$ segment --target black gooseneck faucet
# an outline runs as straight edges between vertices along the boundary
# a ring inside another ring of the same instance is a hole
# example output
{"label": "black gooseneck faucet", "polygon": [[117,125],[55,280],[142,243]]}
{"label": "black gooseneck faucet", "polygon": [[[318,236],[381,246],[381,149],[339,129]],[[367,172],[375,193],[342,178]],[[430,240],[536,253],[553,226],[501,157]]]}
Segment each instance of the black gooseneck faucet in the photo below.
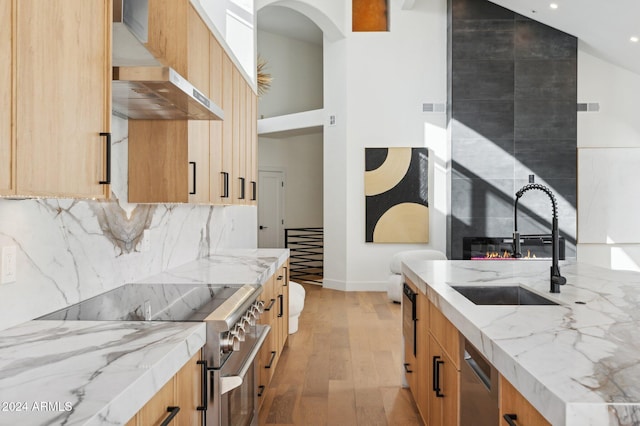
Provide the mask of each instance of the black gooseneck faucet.
{"label": "black gooseneck faucet", "polygon": [[543,185],[535,183],[529,183],[516,192],[516,197],[514,205],[514,230],[513,235],[514,253],[514,257],[518,258],[522,256],[520,252],[520,236],[517,230],[517,208],[519,199],[526,192],[530,190],[540,190],[547,194],[551,200],[553,213],[552,222],[552,265],[550,269],[550,293],[560,293],[560,285],[566,284],[566,278],[561,276],[559,268],[559,239],[558,222],[557,205],[555,197],[549,188]]}

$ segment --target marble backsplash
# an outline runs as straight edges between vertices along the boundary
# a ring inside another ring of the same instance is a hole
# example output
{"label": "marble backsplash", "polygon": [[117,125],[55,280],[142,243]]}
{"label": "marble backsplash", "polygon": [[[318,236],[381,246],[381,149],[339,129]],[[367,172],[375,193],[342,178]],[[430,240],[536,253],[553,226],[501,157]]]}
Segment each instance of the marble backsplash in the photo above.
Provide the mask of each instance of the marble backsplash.
{"label": "marble backsplash", "polygon": [[[64,307],[127,283],[136,281],[226,248],[255,248],[257,243],[257,208],[247,206],[208,206],[181,204],[167,204],[149,205],[127,203],[127,121],[114,116],[112,127],[112,192],[110,201],[59,199],[0,199],[0,247],[15,245],[17,249],[17,282],[0,285],[0,329],[4,329]],[[145,229],[149,229],[151,245],[148,251],[142,251],[142,236]]]}

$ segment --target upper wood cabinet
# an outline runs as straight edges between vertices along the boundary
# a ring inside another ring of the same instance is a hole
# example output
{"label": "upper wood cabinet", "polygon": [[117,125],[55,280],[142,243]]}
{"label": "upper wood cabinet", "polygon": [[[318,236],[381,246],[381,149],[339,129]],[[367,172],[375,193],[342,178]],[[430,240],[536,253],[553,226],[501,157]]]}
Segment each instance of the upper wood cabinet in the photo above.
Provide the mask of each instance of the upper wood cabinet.
{"label": "upper wood cabinet", "polygon": [[4,194],[83,198],[105,198],[110,195],[107,180],[107,138],[100,134],[110,132],[111,108],[111,34],[112,2],[102,0],[22,0],[18,1],[0,0],[0,55],[4,65],[0,71],[0,179],[0,192]]}
{"label": "upper wood cabinet", "polygon": [[224,121],[159,121],[129,120],[129,201],[144,203],[179,202],[214,204],[250,204],[252,181],[256,172],[252,175],[246,166],[254,163],[252,143],[256,127],[252,104],[256,95],[188,0],[149,0],[149,40],[146,47],[162,61],[173,68],[224,110]]}
{"label": "upper wood cabinet", "polygon": [[[209,143],[210,122],[185,120],[129,120],[129,202],[145,203],[176,202],[209,203],[210,184]],[[208,97],[210,93],[209,29],[187,0],[174,1],[150,0],[149,5],[149,39],[147,46],[159,59],[185,77],[200,91]]]}
{"label": "upper wood cabinet", "polygon": [[12,81],[13,67],[12,30],[13,26],[12,11],[12,0],[0,0],[0,61],[3,65],[0,69],[0,195],[5,194],[11,194],[15,191],[14,183],[15,179],[13,166],[14,160],[13,154],[15,151],[12,130],[13,108],[13,90]]}
{"label": "upper wood cabinet", "polygon": [[[212,204],[227,204],[228,196],[225,197],[225,184],[228,188],[228,178],[223,173],[228,172],[225,162],[223,147],[223,129],[224,123],[230,121],[232,118],[225,114],[225,121],[210,121],[210,128],[209,142],[210,154],[209,160],[210,168],[210,200]],[[231,63],[219,42],[213,35],[210,35],[209,48],[210,46],[210,99],[224,109],[223,95],[224,89],[224,63],[228,61],[228,66],[231,67]]]}

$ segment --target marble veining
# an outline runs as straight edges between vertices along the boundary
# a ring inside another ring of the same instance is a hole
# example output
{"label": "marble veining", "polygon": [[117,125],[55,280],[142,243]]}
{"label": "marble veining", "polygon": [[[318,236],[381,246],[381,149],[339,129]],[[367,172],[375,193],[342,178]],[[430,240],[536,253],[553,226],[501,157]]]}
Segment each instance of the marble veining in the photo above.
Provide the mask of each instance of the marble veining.
{"label": "marble veining", "polygon": [[0,425],[40,425],[59,424],[74,425],[123,424],[130,419],[155,392],[185,364],[205,343],[205,323],[150,322],[32,321],[0,332]]}
{"label": "marble veining", "polygon": [[[561,262],[561,271],[568,281],[559,294],[549,294],[549,262],[487,261],[416,261],[405,263],[403,270],[445,315],[484,355],[553,425],[640,425],[640,334],[640,273],[610,270],[572,262]],[[450,285],[522,285],[557,302],[560,306],[477,306],[453,289]]]}
{"label": "marble veining", "polygon": [[208,256],[139,281],[137,283],[170,283],[174,284],[181,283],[232,284],[262,284],[281,267],[289,256],[289,249],[229,249],[216,252]]}
{"label": "marble veining", "polygon": [[[112,116],[112,180],[110,201],[35,198],[20,200],[0,198],[0,247],[12,245],[17,247],[17,282],[0,285],[0,330],[13,326],[113,289],[203,257],[220,250],[238,247],[255,247],[257,239],[257,210],[255,206],[209,206],[186,204],[164,204],[148,205],[127,203],[128,138],[127,120]],[[151,243],[149,251],[143,251],[141,242],[144,229],[149,229]]]}
{"label": "marble veining", "polygon": [[[73,315],[81,321],[47,320],[31,321],[0,331],[0,425],[46,425],[50,424],[89,425],[124,424],[205,344],[207,326],[202,322],[113,321],[115,319],[133,319],[127,314],[132,310],[139,315],[143,299],[152,303],[152,319],[165,319],[192,315],[194,311],[210,313],[210,304],[223,299],[239,284],[262,284],[288,259],[289,251],[285,249],[232,249],[183,265],[150,279],[157,284],[141,283],[126,284],[112,291],[113,297],[96,298],[103,301],[93,306],[93,299],[88,299],[82,309],[74,314],[61,313],[63,318]],[[171,305],[167,312],[153,310],[153,305],[167,305]],[[203,308],[199,308],[206,299],[212,300]],[[156,283],[163,278],[169,282]],[[212,282],[204,285],[202,279]],[[1,404],[7,404],[4,412]],[[126,317],[113,318],[121,314]]]}

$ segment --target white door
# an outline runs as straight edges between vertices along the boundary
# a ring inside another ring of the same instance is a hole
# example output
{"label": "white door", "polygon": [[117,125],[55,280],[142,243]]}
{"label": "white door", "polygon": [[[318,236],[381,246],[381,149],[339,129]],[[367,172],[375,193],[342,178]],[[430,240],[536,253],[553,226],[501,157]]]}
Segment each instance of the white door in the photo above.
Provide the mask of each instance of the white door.
{"label": "white door", "polygon": [[259,196],[258,207],[258,248],[284,248],[284,171],[269,171],[259,170],[258,189]]}

